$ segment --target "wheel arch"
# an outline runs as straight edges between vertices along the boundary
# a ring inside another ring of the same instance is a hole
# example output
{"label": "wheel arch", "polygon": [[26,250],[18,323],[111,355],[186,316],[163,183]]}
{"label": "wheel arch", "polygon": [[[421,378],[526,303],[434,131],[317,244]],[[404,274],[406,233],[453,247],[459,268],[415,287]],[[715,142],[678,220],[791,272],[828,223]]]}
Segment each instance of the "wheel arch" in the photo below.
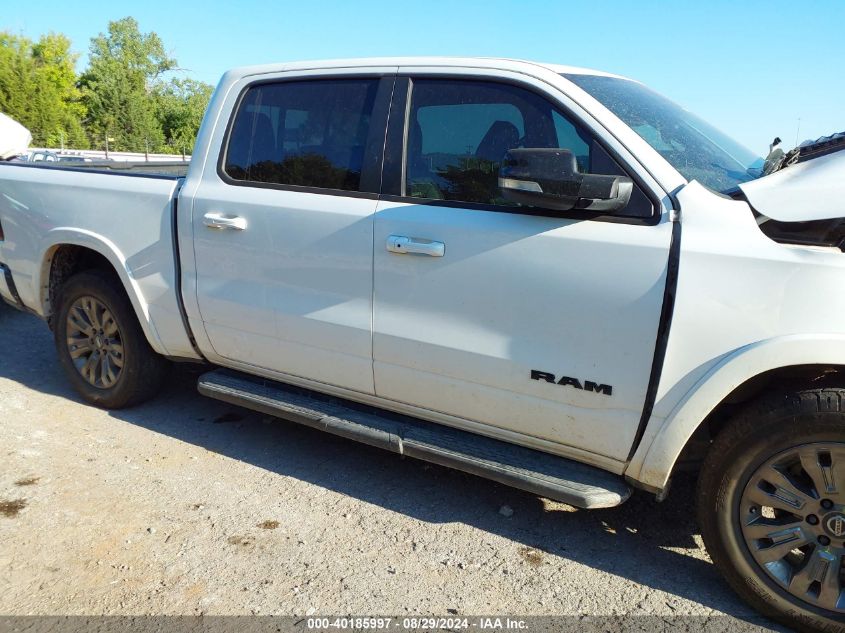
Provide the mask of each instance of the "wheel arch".
{"label": "wheel arch", "polygon": [[42,247],[41,263],[36,284],[38,291],[38,311],[49,323],[55,310],[56,299],[62,286],[72,275],[85,270],[101,270],[113,275],[119,281],[131,304],[136,317],[148,342],[155,352],[166,356],[167,351],[162,343],[150,316],[148,304],[123,255],[117,247],[104,237],[84,231],[75,230],[71,231],[56,229],[48,235],[49,239]]}
{"label": "wheel arch", "polygon": [[688,391],[665,419],[651,419],[644,438],[626,470],[626,477],[641,487],[665,495],[672,473],[681,465],[694,465],[712,439],[736,410],[766,392],[774,390],[798,390],[812,387],[845,386],[845,335],[792,335],[761,341],[741,348],[726,356],[709,371]]}

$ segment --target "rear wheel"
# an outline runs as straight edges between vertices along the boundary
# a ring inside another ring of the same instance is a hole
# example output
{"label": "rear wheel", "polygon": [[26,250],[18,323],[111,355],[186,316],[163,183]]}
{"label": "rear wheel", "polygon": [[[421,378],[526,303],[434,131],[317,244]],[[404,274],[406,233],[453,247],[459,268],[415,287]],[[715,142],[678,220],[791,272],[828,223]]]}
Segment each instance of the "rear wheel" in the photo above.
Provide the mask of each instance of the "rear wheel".
{"label": "rear wheel", "polygon": [[115,277],[95,271],[80,273],[69,279],[60,291],[59,303],[54,322],[54,340],[60,360],[74,387],[86,401],[107,408],[120,408],[137,404],[152,397],[159,389],[168,366],[167,361],[153,351],[146,339],[124,290]]}
{"label": "rear wheel", "polygon": [[706,459],[699,480],[698,511],[703,540],[713,560],[731,586],[747,601],[765,614],[802,630],[845,631],[845,444],[845,390],[821,389],[771,397],[758,402],[728,424],[716,439]]}

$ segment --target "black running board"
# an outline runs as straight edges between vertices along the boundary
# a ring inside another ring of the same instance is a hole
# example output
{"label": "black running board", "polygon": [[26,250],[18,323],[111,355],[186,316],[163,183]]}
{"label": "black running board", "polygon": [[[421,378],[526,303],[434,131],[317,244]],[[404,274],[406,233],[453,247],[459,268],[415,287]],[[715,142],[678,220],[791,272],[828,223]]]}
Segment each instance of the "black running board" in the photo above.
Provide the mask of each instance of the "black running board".
{"label": "black running board", "polygon": [[323,395],[303,389],[226,370],[216,370],[200,376],[198,383],[199,392],[209,397],[298,423],[407,456],[457,469],[574,506],[589,509],[613,507],[623,503],[631,495],[631,488],[622,478],[606,471],[561,457],[468,432]]}

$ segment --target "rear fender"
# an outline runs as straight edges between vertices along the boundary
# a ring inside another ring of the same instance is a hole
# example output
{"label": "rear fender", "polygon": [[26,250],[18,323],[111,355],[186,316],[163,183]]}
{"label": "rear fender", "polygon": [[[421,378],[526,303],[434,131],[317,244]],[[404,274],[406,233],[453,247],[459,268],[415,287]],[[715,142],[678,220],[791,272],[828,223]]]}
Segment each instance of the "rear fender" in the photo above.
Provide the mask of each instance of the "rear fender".
{"label": "rear fender", "polygon": [[38,272],[38,278],[34,280],[34,287],[39,289],[39,300],[35,310],[39,315],[45,318],[50,316],[54,308],[49,301],[50,278],[54,256],[60,247],[67,245],[81,246],[98,253],[108,261],[118,276],[129,298],[144,333],[153,350],[162,355],[167,355],[168,351],[163,344],[150,315],[149,302],[145,297],[144,290],[135,278],[127,264],[126,258],[113,242],[104,236],[87,230],[75,228],[56,227],[47,233],[40,247],[40,257],[41,265]]}

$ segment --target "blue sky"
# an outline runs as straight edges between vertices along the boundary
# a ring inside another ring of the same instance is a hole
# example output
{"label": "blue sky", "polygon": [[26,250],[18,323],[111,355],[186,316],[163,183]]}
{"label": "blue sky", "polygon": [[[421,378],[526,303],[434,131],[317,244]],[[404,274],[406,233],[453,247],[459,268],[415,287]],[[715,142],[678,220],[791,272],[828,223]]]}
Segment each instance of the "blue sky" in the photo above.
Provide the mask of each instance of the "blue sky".
{"label": "blue sky", "polygon": [[845,4],[842,0],[745,2],[567,1],[430,0],[285,2],[242,0],[222,2],[189,0],[130,2],[43,0],[1,0],[0,29],[33,37],[52,30],[67,34],[84,59],[90,37],[107,29],[108,21],[132,14],[145,31],[157,31],[186,75],[212,83],[230,66],[278,61],[380,55],[469,55],[514,57],[602,69],[638,79],[687,107],[762,155],[775,134],[791,147],[797,136],[802,140],[845,130],[845,85],[843,81]]}

